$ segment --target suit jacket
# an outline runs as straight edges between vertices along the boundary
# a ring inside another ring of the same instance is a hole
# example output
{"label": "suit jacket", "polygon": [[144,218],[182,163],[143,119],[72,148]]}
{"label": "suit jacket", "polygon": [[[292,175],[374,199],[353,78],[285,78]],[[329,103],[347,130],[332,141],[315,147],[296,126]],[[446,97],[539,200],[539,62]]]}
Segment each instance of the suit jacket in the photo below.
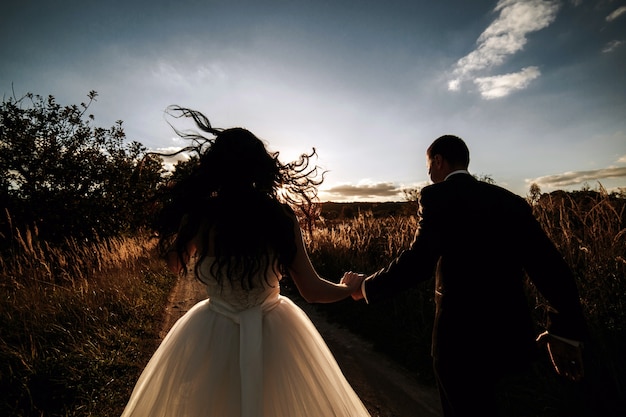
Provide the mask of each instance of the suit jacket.
{"label": "suit jacket", "polygon": [[534,216],[530,207],[524,199],[500,187],[476,180],[471,174],[453,174],[445,181],[425,187],[421,192],[418,229],[410,248],[401,253],[390,265],[367,279],[364,284],[365,293],[370,303],[403,291],[436,275],[436,307],[432,349],[435,359],[444,360],[468,356],[480,362],[483,367],[489,362],[497,367],[507,363],[529,359],[536,353],[535,339],[536,333],[524,287],[526,273],[551,306],[547,328],[551,333],[576,340],[582,340],[584,333],[583,315],[573,274]]}

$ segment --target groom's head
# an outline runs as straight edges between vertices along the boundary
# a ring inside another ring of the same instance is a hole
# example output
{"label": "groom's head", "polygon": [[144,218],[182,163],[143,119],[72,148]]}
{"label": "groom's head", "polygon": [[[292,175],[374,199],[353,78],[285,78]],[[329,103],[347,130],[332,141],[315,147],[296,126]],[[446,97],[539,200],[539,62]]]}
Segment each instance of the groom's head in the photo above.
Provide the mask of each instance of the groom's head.
{"label": "groom's head", "polygon": [[436,139],[427,150],[428,170],[431,180],[435,183],[443,181],[447,175],[456,170],[467,170],[469,163],[469,149],[463,140],[456,136],[452,135],[445,135]]}

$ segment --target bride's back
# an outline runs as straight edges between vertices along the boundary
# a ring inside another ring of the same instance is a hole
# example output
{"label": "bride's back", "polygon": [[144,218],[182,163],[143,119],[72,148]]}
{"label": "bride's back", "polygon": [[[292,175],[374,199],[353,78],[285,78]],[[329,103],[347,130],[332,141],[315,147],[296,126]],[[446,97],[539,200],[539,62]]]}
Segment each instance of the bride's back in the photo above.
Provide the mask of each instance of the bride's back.
{"label": "bride's back", "polygon": [[267,196],[251,191],[247,195],[229,196],[220,196],[210,199],[197,214],[197,220],[189,222],[201,224],[191,228],[199,228],[200,232],[195,239],[198,252],[197,277],[203,281],[214,281],[220,284],[230,283],[232,288],[251,289],[261,286],[272,285],[269,278],[273,276],[279,277],[289,265],[295,254],[295,239],[294,226],[295,216],[288,207]]}
{"label": "bride's back", "polygon": [[247,309],[261,304],[270,297],[278,296],[280,292],[279,281],[281,277],[276,268],[267,268],[252,278],[252,286],[248,286],[248,283],[243,283],[240,275],[243,271],[236,265],[232,270],[228,272],[231,276],[216,277],[214,274],[216,268],[212,268],[215,262],[215,257],[206,257],[198,267],[197,272],[202,282],[206,285],[207,291],[207,295],[212,299],[218,299],[223,301],[230,305],[233,309],[238,311]]}

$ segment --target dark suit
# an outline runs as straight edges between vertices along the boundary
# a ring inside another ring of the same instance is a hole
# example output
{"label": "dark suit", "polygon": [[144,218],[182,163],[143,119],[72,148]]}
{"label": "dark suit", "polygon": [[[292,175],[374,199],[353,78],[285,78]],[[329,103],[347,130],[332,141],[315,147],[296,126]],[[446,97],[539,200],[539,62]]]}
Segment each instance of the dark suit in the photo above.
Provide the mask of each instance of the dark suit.
{"label": "dark suit", "polygon": [[535,328],[524,289],[525,272],[553,309],[549,314],[548,330],[557,335],[581,341],[584,325],[576,285],[572,273],[533,215],[530,207],[524,199],[502,188],[477,180],[469,174],[453,174],[445,181],[426,187],[421,191],[419,225],[412,245],[387,267],[367,279],[363,286],[369,303],[388,297],[431,278],[436,270],[436,308],[432,344],[434,366],[446,416],[473,415],[495,415],[492,392],[500,377],[528,365],[537,353]]}

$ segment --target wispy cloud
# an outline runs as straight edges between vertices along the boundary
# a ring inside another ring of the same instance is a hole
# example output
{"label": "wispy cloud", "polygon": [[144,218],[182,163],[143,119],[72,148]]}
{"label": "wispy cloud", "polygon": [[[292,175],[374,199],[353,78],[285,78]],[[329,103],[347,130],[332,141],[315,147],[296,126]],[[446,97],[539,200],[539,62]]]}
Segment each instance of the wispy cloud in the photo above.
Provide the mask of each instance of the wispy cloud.
{"label": "wispy cloud", "polygon": [[[610,23],[621,17],[621,16],[626,14],[626,6],[621,6],[608,15],[606,16],[605,20]],[[614,51],[626,42],[623,40],[613,40],[608,42],[602,50],[602,53],[610,53]]]}
{"label": "wispy cloud", "polygon": [[585,171],[575,171],[546,176],[526,180],[527,184],[535,183],[541,186],[556,187],[563,187],[585,183],[586,182],[595,181],[612,178],[626,178],[626,167],[611,167],[602,169]]}
{"label": "wispy cloud", "polygon": [[621,6],[623,7],[620,7],[611,13],[606,17],[606,21],[609,22],[611,22],[618,18],[626,13],[626,6]]}
{"label": "wispy cloud", "polygon": [[612,52],[625,43],[624,41],[620,40],[614,40],[612,41],[607,43],[603,49],[602,50],[603,53],[610,53]]}
{"label": "wispy cloud", "polygon": [[520,90],[526,88],[530,82],[540,76],[540,72],[538,68],[534,66],[530,67],[527,67],[518,72],[501,75],[486,77],[480,77],[475,79],[474,82],[478,87],[481,93],[481,96],[486,99],[493,99],[503,97],[515,90]]}
{"label": "wispy cloud", "polygon": [[[529,81],[539,76],[538,70],[534,67],[526,68],[517,73],[498,76],[476,76],[499,65],[503,64],[508,57],[522,50],[527,42],[527,34],[541,30],[550,25],[555,19],[560,6],[558,2],[549,0],[500,0],[493,11],[499,12],[498,17],[485,29],[478,39],[476,49],[457,61],[452,72],[452,77],[448,83],[448,89],[452,91],[460,90],[462,82],[472,79],[480,86],[485,84],[488,89],[493,82],[500,83],[507,83],[514,79],[526,78],[526,82],[522,84],[514,83],[518,87],[507,89],[499,86],[497,97],[502,97],[517,89],[526,87]],[[484,98],[495,98],[495,95],[486,95],[481,91]]]}

